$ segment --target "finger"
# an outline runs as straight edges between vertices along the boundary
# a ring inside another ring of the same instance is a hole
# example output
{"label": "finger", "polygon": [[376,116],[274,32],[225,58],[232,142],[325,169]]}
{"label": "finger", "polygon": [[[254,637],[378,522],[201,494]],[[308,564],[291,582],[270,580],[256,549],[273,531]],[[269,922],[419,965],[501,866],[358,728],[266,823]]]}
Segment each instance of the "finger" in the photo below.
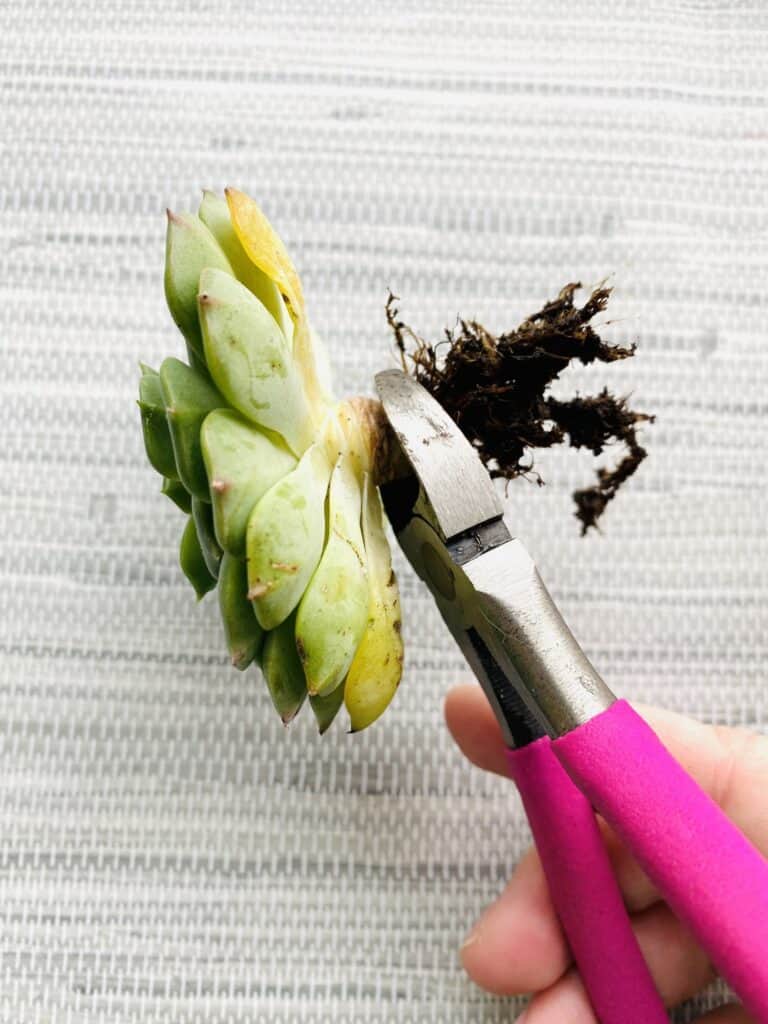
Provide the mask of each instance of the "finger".
{"label": "finger", "polygon": [[[458,686],[449,692],[445,704],[445,717],[450,732],[464,754],[470,761],[483,769],[508,776],[506,749],[498,723],[482,691],[474,684]],[[627,853],[613,832],[601,822],[607,848],[627,904],[633,910],[643,909],[659,899],[657,891],[635,860]],[[531,893],[536,906],[542,906],[540,893]],[[544,878],[540,869],[537,877]]]}
{"label": "finger", "polygon": [[508,772],[505,746],[499,725],[491,708],[481,689],[473,684],[464,684],[450,690],[445,700],[444,713],[449,731],[462,752],[471,762],[482,769],[506,776]]}
{"label": "finger", "polygon": [[[538,858],[531,851],[521,862],[505,892],[483,915],[462,950],[462,962],[470,977],[480,986],[497,994],[512,995],[555,987],[569,965],[570,955],[550,900]],[[711,980],[713,972],[708,959],[687,930],[663,904],[656,905],[632,918],[633,926],[639,944],[661,996],[668,1005],[673,1005],[694,994]],[[557,1008],[572,1008],[576,1014],[581,996],[577,978],[572,978],[565,987],[547,995],[547,1001]]]}
{"label": "finger", "polygon": [[504,891],[482,916],[473,929],[461,949],[461,960],[466,971],[477,984],[488,991],[503,995],[535,991],[550,986],[567,968],[571,958],[553,907],[539,857],[534,850],[529,850],[519,863]]}
{"label": "finger", "polygon": [[[661,998],[667,1006],[675,1006],[696,994],[712,980],[714,975],[705,955],[698,948],[692,938],[665,907],[658,905],[633,919],[634,929]],[[547,989],[534,997],[524,1017],[525,1024],[560,1024],[564,1021],[574,1024],[598,1024],[582,981],[575,969],[571,969]]]}
{"label": "finger", "polygon": [[[728,816],[763,852],[768,852],[768,817],[762,813],[762,796],[768,784],[768,739],[746,730],[707,725],[669,711],[641,705],[636,709],[649,723],[670,752],[708,794],[718,802]],[[480,768],[507,775],[505,748],[499,726],[483,693],[475,684],[458,686],[450,691],[446,700],[445,713],[448,729],[466,757]]]}
{"label": "finger", "polygon": [[526,1010],[518,1020],[518,1024],[561,1024],[564,1020],[571,1024],[600,1024],[592,1008],[581,980],[575,971],[569,971],[568,974],[548,989],[534,996]]}
{"label": "finger", "polygon": [[[579,979],[573,975],[570,975],[553,989],[534,998],[522,1017],[518,1018],[518,1024],[562,1024],[566,1021],[570,1024],[598,1024],[597,1019],[589,1004],[584,990]],[[716,1009],[697,1019],[697,1024],[758,1024],[740,1005],[732,1004]]]}
{"label": "finger", "polygon": [[[561,972],[568,953],[553,909],[549,901],[540,864],[533,853],[525,874],[515,879],[500,900],[486,913],[461,956],[475,981],[494,992],[511,993],[535,989],[552,983]],[[768,785],[768,743],[742,731],[708,727],[669,712],[640,708],[670,750],[707,791],[722,802],[743,829],[748,822],[759,844],[765,842],[760,821],[755,822],[755,787]],[[506,756],[500,730],[482,692],[476,686],[464,686],[452,691],[446,704],[446,721],[457,743],[471,761],[488,770],[506,774]],[[615,861],[619,879],[631,905],[648,906],[658,897],[649,881],[611,833],[606,840]],[[528,958],[526,936],[519,933],[524,920],[534,922],[537,947],[550,950],[544,957]],[[513,969],[505,969],[504,950],[517,952]],[[678,970],[676,977],[685,977],[687,972]],[[659,971],[664,978],[664,956]]]}
{"label": "finger", "polygon": [[763,852],[768,853],[768,817],[764,812],[764,796],[768,781],[768,738],[745,729],[705,724],[668,710],[638,704],[635,709],[651,726],[669,751],[708,794],[719,804],[726,814]]}
{"label": "finger", "polygon": [[757,1021],[745,1011],[743,1007],[735,1004],[731,1004],[727,1006],[719,1008],[697,1019],[697,1024],[757,1024]]}
{"label": "finger", "polygon": [[708,957],[685,926],[676,918],[665,904],[657,904],[632,918],[633,927],[640,947],[661,998],[667,1006],[674,1006],[695,995],[715,979],[715,972]]}
{"label": "finger", "polygon": [[[576,975],[570,974],[551,990],[534,998],[522,1016],[518,1018],[517,1024],[562,1024],[566,1021],[570,1024],[598,1024],[596,1016],[590,1006],[585,992],[580,980]],[[697,1024],[758,1024],[740,1005],[732,1004],[716,1009],[697,1019]]]}

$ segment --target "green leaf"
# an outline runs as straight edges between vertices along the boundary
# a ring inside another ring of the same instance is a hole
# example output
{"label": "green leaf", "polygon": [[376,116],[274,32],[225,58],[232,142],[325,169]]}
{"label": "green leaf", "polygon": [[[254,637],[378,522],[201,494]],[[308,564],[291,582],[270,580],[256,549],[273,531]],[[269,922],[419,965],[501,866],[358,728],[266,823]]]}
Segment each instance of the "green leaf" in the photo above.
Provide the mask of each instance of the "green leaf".
{"label": "green leaf", "polygon": [[165,405],[159,377],[156,371],[142,365],[142,376],[139,382],[139,405],[145,449],[149,462],[157,472],[166,477],[176,479],[177,473],[171,438],[165,412]]}
{"label": "green leaf", "polygon": [[190,494],[204,501],[210,501],[207,478],[200,440],[200,431],[205,417],[214,409],[226,405],[225,401],[209,380],[176,358],[167,358],[160,367],[160,380],[178,476]]}
{"label": "green leaf", "polygon": [[294,632],[295,620],[292,616],[275,629],[266,634],[262,655],[262,669],[272,701],[283,722],[287,724],[298,712],[307,694],[304,672],[297,652]]}
{"label": "green leaf", "polygon": [[332,474],[329,491],[329,518],[328,539],[319,564],[299,605],[296,625],[297,645],[303,664],[310,694],[328,694],[343,682],[368,622],[369,594],[364,547],[361,528],[362,496],[360,486],[352,468],[350,456],[341,456]]}
{"label": "green leaf", "polygon": [[233,666],[239,670],[244,670],[259,654],[264,634],[255,617],[252,606],[247,596],[247,575],[245,562],[225,553],[222,559],[219,573],[218,586],[219,605],[228,649]]}
{"label": "green leaf", "polygon": [[295,454],[300,455],[313,440],[313,427],[304,391],[286,339],[278,324],[262,303],[243,285],[225,273],[207,269],[201,274],[199,303],[206,361],[214,381],[229,403],[250,421],[281,434]]}
{"label": "green leaf", "polygon": [[278,435],[269,436],[250,424],[233,410],[217,409],[208,415],[202,425],[201,444],[209,482],[216,536],[224,549],[239,557],[244,555],[248,520],[255,505],[266,491],[295,467],[296,459]]}
{"label": "green leaf", "polygon": [[334,720],[344,701],[344,685],[342,684],[326,696],[316,695],[310,696],[309,702],[316,719],[320,736],[326,732]]}
{"label": "green leaf", "polygon": [[279,325],[290,346],[293,336],[293,324],[280,291],[275,282],[249,258],[234,229],[226,200],[205,189],[199,211],[199,216],[219,243],[234,271],[235,275],[263,304]]}
{"label": "green leaf", "polygon": [[193,587],[199,601],[209,591],[215,587],[216,582],[207,569],[193,519],[189,517],[181,539],[180,550],[180,563],[182,570]]}
{"label": "green leaf", "polygon": [[323,445],[319,442],[308,449],[295,469],[272,486],[257,503],[248,520],[247,539],[249,590],[257,617],[264,629],[274,629],[296,608],[319,562],[324,547],[326,526],[325,503],[331,467]]}
{"label": "green leaf", "polygon": [[192,351],[202,360],[204,356],[198,312],[197,297],[201,272],[209,266],[233,275],[233,270],[217,241],[199,217],[193,214],[174,214],[169,211],[166,240],[165,293],[168,307],[175,322],[181,331]]}
{"label": "green leaf", "polygon": [[217,541],[214,530],[212,509],[210,504],[193,497],[191,502],[192,508],[192,517],[194,521],[203,557],[208,571],[214,579],[218,578],[223,551]]}
{"label": "green leaf", "polygon": [[181,482],[177,480],[165,477],[163,481],[161,492],[174,502],[181,511],[187,514],[191,513],[191,497]]}

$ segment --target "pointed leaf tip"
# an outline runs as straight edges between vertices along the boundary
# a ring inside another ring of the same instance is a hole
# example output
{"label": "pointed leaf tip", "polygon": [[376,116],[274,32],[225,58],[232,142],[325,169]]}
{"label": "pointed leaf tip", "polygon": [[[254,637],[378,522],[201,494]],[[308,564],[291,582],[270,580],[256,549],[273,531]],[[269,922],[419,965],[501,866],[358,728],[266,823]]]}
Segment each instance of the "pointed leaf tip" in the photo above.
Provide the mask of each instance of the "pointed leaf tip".
{"label": "pointed leaf tip", "polygon": [[251,514],[247,534],[248,567],[256,614],[264,628],[273,629],[294,610],[301,598],[319,562],[325,541],[325,502],[331,465],[323,446],[317,442],[305,453],[296,469],[276,484],[260,501]]}
{"label": "pointed leaf tip", "polygon": [[298,456],[314,441],[314,430],[309,406],[299,373],[281,328],[260,300],[236,279],[214,268],[205,268],[200,275],[198,295],[210,297],[200,302],[199,313],[206,361],[212,377],[229,403],[250,421],[281,435]]}
{"label": "pointed leaf tip", "polygon": [[285,444],[257,429],[235,412],[227,409],[210,413],[203,423],[201,434],[202,452],[208,476],[216,485],[209,488],[212,503],[216,533],[222,545],[233,554],[239,557],[245,553],[248,520],[255,505],[268,490],[295,467],[296,460]]}
{"label": "pointed leaf tip", "polygon": [[244,594],[246,579],[245,563],[225,553],[222,560],[219,576],[218,592],[220,612],[228,650],[232,666],[242,672],[258,657],[264,637],[263,633],[254,616],[251,607]]}
{"label": "pointed leaf tip", "polygon": [[250,260],[277,285],[287,302],[295,320],[304,317],[304,301],[299,277],[282,240],[256,202],[244,192],[230,186],[225,189],[226,199],[234,229]]}
{"label": "pointed leaf tip", "polygon": [[345,688],[345,702],[353,731],[363,731],[381,716],[393,698],[401,679],[403,660],[399,596],[388,543],[384,530],[381,503],[376,489],[367,476],[364,489],[363,530],[369,572],[370,590],[369,618],[367,627],[348,672]]}
{"label": "pointed leaf tip", "polygon": [[360,486],[349,454],[340,458],[331,477],[328,499],[328,538],[320,561],[305,591],[298,608],[296,629],[297,643],[303,656],[309,691],[327,696],[338,688],[346,675],[365,630],[369,612],[369,588],[360,523],[362,498]]}
{"label": "pointed leaf tip", "polygon": [[164,281],[167,304],[173,319],[197,358],[203,363],[202,339],[200,334],[199,315],[197,298],[201,273],[204,268],[215,267],[223,272],[232,274],[233,270],[218,242],[200,218],[193,214],[176,215],[168,210],[168,225],[166,235],[166,253]]}
{"label": "pointed leaf tip", "polygon": [[262,659],[262,670],[273,704],[285,726],[297,714],[306,697],[305,679],[302,668],[297,656],[294,639],[294,621],[290,618],[266,635]]}

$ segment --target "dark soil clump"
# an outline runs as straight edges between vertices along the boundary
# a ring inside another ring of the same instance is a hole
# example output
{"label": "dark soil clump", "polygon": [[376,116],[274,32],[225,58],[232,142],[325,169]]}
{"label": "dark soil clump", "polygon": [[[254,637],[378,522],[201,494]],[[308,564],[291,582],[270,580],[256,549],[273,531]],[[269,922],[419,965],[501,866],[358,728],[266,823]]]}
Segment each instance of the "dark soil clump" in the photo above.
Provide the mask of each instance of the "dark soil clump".
{"label": "dark soil clump", "polygon": [[590,322],[605,309],[612,289],[602,286],[594,290],[582,307],[574,304],[574,295],[580,284],[565,285],[557,297],[510,332],[496,336],[477,322],[460,320],[437,346],[425,341],[400,319],[396,296],[390,294],[385,311],[405,368],[409,359],[416,378],[438,400],[472,442],[492,475],[510,480],[523,475],[544,483],[534,468],[533,451],[561,444],[590,449],[596,457],[615,442],[622,442],[627,451],[613,469],[598,468],[596,484],[573,493],[583,535],[597,522],[622,485],[633,475],[647,454],[637,439],[637,426],[654,418],[630,408],[626,397],[616,397],[606,389],[594,396],[559,400],[547,393],[550,386],[570,363],[608,363],[632,357],[636,347],[625,348],[602,341]]}

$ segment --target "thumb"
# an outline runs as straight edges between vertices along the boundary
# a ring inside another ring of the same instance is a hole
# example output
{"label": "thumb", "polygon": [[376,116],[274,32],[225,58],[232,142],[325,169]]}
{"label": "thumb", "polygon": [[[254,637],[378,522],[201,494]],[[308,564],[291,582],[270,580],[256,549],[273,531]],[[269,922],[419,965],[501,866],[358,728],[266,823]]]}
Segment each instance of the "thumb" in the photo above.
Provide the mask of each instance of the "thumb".
{"label": "thumb", "polygon": [[[705,724],[667,710],[638,704],[635,709],[646,719],[670,752],[696,781],[722,808],[725,813],[764,853],[768,853],[768,738],[744,729]],[[508,775],[505,747],[498,723],[481,689],[477,685],[469,684],[453,688],[446,697],[445,716],[450,733],[465,756],[478,767],[503,775]]]}

